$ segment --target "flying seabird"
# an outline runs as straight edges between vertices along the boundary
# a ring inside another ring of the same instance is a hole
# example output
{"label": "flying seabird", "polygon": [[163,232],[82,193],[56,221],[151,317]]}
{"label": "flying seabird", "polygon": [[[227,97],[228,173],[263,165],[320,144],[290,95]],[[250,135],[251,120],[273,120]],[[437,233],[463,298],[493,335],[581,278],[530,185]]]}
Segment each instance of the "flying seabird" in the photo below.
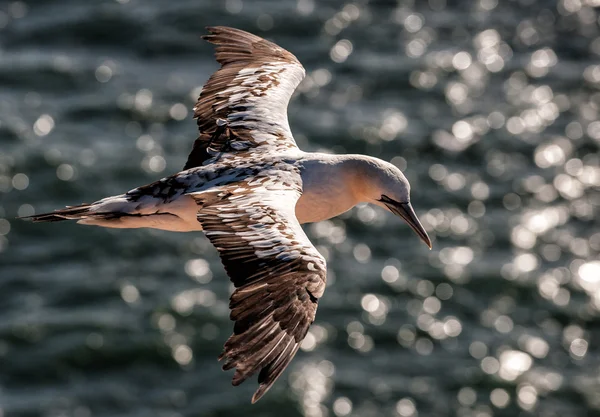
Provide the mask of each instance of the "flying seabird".
{"label": "flying seabird", "polygon": [[288,124],[287,107],[292,94],[305,75],[304,68],[294,55],[273,43],[241,30],[225,27],[209,27],[205,39],[216,46],[216,59],[221,66],[207,81],[194,108],[200,134],[194,144],[183,171],[119,195],[104,198],[91,204],[83,204],[28,217],[35,222],[74,220],[82,224],[116,228],[153,228],[174,231],[203,231],[218,251],[226,271],[236,288],[230,298],[231,320],[235,321],[233,333],[226,342],[219,360],[224,360],[223,370],[235,369],[232,384],[237,385],[258,372],[259,387],[252,398],[253,403],[263,396],[292,360],[315,317],[318,301],[326,287],[326,262],[307,237],[300,225],[332,218],[363,202],[375,204],[401,217],[431,249],[431,241],[411,206],[409,181],[396,166],[376,158],[362,155],[337,155],[303,152],[297,147]]}

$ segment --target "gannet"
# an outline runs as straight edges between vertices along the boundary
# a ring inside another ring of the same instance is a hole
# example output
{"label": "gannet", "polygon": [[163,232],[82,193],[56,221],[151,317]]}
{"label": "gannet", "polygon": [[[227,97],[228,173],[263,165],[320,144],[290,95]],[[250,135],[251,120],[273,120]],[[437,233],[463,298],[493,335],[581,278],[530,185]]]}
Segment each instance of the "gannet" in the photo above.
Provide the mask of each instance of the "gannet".
{"label": "gannet", "polygon": [[431,241],[410,204],[410,184],[400,169],[388,162],[364,155],[338,155],[302,152],[297,146],[288,125],[287,108],[291,96],[305,75],[304,68],[294,55],[277,45],[245,31],[226,27],[209,27],[204,39],[216,46],[216,59],[221,66],[204,85],[193,112],[200,131],[183,171],[119,195],[107,197],[93,203],[74,206],[27,218],[36,222],[75,220],[81,224],[115,228],[153,228],[179,232],[202,231],[216,248],[235,289],[230,298],[230,318],[235,322],[233,333],[226,342],[219,360],[224,360],[223,370],[236,369],[232,382],[235,387],[257,372],[259,386],[252,398],[253,404],[263,396],[292,360],[315,318],[317,306],[326,286],[326,262],[307,237],[300,225],[332,218],[363,202],[375,204],[402,218],[431,249]]}

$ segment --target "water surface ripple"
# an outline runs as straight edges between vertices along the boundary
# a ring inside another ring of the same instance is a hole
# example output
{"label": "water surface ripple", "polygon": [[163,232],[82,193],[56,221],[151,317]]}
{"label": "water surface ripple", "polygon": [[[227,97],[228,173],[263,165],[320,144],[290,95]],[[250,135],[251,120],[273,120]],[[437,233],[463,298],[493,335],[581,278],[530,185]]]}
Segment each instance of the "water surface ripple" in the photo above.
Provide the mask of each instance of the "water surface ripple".
{"label": "water surface ripple", "polygon": [[[600,37],[598,0],[453,1],[181,0],[26,0],[0,3],[0,416],[145,416],[460,416],[600,416],[600,156]],[[140,230],[107,230],[70,224],[27,224],[14,218],[119,193],[180,170],[197,132],[190,112],[202,84],[217,67],[210,46],[199,39],[206,25],[238,26],[274,40],[298,56],[308,73],[289,109],[290,124],[303,150],[371,154],[400,166],[411,182],[413,204],[435,243],[431,253],[400,220],[371,206],[360,206],[336,219],[305,227],[328,261],[330,278],[315,323],[291,367],[258,405],[248,404],[255,380],[234,389],[216,359],[232,329],[227,308],[230,286],[214,250],[203,235]]]}

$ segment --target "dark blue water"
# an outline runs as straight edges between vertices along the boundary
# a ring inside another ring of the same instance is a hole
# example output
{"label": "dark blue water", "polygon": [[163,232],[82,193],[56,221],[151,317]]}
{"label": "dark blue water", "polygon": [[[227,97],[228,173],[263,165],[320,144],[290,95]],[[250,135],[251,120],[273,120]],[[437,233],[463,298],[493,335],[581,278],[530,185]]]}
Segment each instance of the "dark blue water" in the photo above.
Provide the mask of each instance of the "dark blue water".
{"label": "dark blue water", "polygon": [[[597,0],[506,1],[291,1],[32,0],[0,3],[0,416],[312,416],[600,416],[600,155],[600,35]],[[71,224],[28,224],[14,218],[120,193],[181,170],[196,134],[190,110],[204,81],[216,67],[210,46],[200,40],[206,25],[231,25],[267,37],[293,52],[307,68],[307,77],[289,108],[291,128],[303,150],[366,153],[398,164],[412,183],[412,201],[435,244],[430,252],[400,220],[376,208],[362,205],[337,219],[307,226],[309,236],[329,261],[329,283],[315,322],[299,354],[270,392],[256,406],[249,403],[254,380],[234,389],[216,359],[232,328],[228,318],[229,283],[213,248],[202,234],[179,234],[148,230],[108,230]]]}

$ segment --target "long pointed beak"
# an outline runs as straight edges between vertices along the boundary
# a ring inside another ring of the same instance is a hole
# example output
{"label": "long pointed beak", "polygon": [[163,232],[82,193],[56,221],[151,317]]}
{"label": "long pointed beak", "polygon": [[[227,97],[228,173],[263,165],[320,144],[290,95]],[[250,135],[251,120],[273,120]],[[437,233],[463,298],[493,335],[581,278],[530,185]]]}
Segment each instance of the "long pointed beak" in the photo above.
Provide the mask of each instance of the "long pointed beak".
{"label": "long pointed beak", "polygon": [[401,217],[413,230],[424,242],[431,249],[432,247],[432,243],[427,233],[418,218],[412,206],[409,202],[407,203],[401,203],[393,201],[384,202],[390,210],[395,214]]}

